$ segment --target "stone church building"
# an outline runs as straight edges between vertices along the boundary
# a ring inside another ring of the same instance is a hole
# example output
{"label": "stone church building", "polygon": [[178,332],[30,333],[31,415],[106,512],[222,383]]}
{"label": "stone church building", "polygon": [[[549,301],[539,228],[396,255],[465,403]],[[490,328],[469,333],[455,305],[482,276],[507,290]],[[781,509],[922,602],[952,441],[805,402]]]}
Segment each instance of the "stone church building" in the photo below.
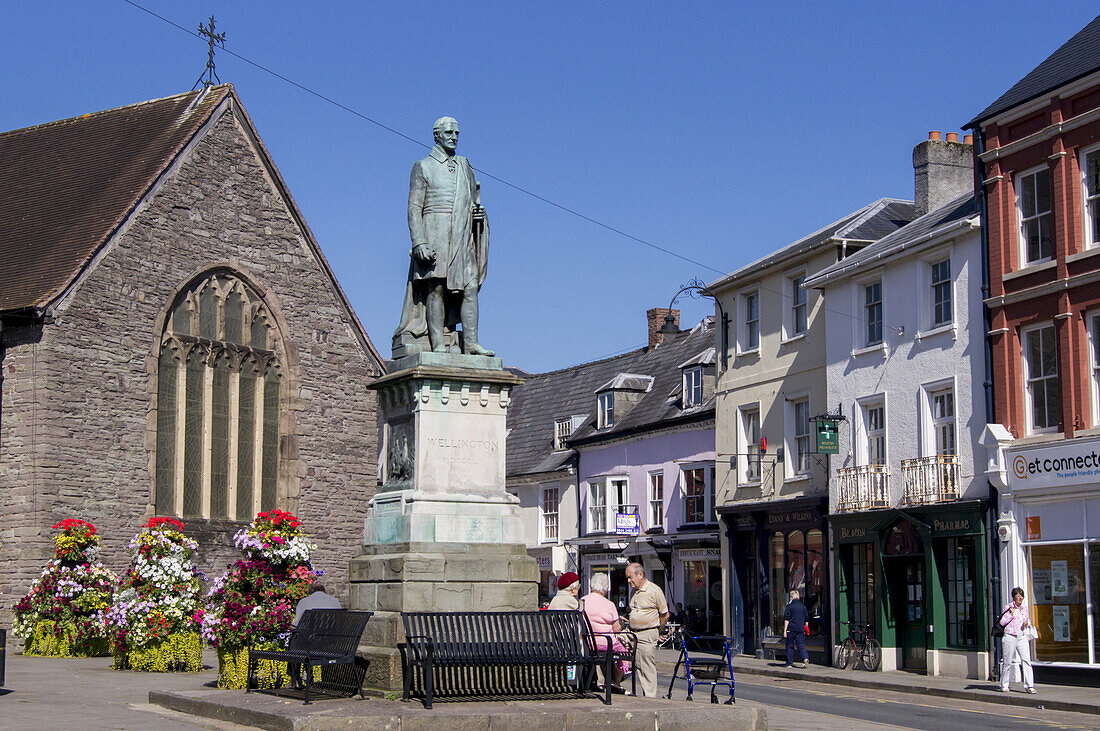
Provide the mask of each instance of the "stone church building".
{"label": "stone church building", "polygon": [[359,552],[367,503],[377,484],[376,396],[367,387],[384,368],[232,86],[224,85],[0,134],[0,624],[10,621],[12,607],[52,554],[52,525],[69,516],[93,521],[103,540],[105,563],[118,572],[126,568],[126,544],[151,515],[180,516],[201,547],[200,567],[212,578],[238,555],[231,536],[259,511],[278,507],[296,513],[318,547],[313,564],[325,571],[328,587],[346,600],[348,560]]}

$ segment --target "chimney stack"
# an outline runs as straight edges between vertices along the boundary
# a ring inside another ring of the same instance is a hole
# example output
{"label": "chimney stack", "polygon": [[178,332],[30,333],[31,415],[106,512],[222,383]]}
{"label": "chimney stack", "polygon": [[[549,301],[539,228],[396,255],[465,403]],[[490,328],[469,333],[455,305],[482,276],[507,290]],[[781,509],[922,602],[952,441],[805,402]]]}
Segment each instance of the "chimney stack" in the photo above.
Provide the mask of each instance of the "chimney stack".
{"label": "chimney stack", "polygon": [[941,139],[941,131],[930,131],[928,139],[914,147],[913,160],[915,175],[915,193],[916,215],[921,216],[941,206],[962,194],[974,188],[972,136],[967,134],[963,143],[958,142],[958,133],[948,133],[946,140]]}
{"label": "chimney stack", "polygon": [[664,324],[666,315],[671,314],[675,324],[679,329],[679,323],[680,311],[676,309],[669,310],[668,308],[654,308],[647,310],[648,332],[648,347],[651,349],[662,342],[664,336],[659,332]]}

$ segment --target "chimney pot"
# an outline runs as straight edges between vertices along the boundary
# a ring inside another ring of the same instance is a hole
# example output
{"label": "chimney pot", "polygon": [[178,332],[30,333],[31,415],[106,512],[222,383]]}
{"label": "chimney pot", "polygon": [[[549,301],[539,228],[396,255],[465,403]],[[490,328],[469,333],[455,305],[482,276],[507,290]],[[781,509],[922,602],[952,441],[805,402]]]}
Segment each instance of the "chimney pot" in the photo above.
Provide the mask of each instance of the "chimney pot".
{"label": "chimney pot", "polygon": [[929,132],[928,140],[941,140],[941,131],[935,130]]}
{"label": "chimney pot", "polygon": [[973,134],[966,134],[964,137],[964,144],[972,145],[974,141],[974,139]]}
{"label": "chimney pot", "polygon": [[680,312],[678,309],[658,308],[652,308],[646,311],[648,326],[648,347],[651,349],[662,342],[663,336],[660,330],[664,324],[666,315],[671,315],[678,329],[679,325]]}
{"label": "chimney pot", "polygon": [[958,143],[958,137],[957,133],[951,132],[952,133],[947,133],[946,137],[946,141],[951,142]]}

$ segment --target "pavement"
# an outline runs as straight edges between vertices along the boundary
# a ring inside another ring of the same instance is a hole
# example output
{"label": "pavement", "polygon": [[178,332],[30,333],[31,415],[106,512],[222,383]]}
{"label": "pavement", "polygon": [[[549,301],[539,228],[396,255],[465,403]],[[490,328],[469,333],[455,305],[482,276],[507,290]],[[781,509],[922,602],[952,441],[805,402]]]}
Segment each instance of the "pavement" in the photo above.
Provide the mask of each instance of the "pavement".
{"label": "pavement", "polygon": [[[1094,687],[1047,685],[1037,685],[1038,694],[1033,695],[1022,693],[1020,684],[1014,683],[1010,693],[999,693],[997,682],[958,678],[925,676],[903,671],[871,672],[860,670],[848,670],[812,665],[805,669],[786,668],[783,661],[763,660],[739,655],[733,661],[735,679],[757,676],[873,690],[1006,705],[1100,715],[1100,691]],[[663,674],[672,675],[680,651],[659,649],[657,653],[658,668]]]}
{"label": "pavement", "polygon": [[150,673],[112,670],[110,658],[46,658],[7,654],[5,686],[0,689],[0,729],[105,731],[123,729],[240,731],[249,727],[284,731],[326,731],[330,729],[381,728],[402,731],[445,728],[451,731],[502,729],[582,729],[599,727],[613,729],[693,729],[706,728],[767,730],[767,713],[761,703],[743,702],[733,706],[617,696],[609,708],[595,699],[512,700],[498,699],[473,702],[440,701],[429,711],[419,701],[404,702],[382,698],[320,699],[306,707],[301,701],[266,693],[220,690],[216,688],[216,656],[208,648],[204,654],[205,669],[199,673]]}

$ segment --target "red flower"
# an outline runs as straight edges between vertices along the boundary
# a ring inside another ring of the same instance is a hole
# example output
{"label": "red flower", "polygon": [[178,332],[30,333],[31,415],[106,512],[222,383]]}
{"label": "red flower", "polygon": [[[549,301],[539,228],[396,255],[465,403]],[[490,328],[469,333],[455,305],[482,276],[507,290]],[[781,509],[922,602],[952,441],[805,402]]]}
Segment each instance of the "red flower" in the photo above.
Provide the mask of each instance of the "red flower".
{"label": "red flower", "polygon": [[180,531],[184,531],[184,524],[179,520],[169,517],[153,517],[148,522],[145,527],[150,528],[156,528],[166,526]]}

